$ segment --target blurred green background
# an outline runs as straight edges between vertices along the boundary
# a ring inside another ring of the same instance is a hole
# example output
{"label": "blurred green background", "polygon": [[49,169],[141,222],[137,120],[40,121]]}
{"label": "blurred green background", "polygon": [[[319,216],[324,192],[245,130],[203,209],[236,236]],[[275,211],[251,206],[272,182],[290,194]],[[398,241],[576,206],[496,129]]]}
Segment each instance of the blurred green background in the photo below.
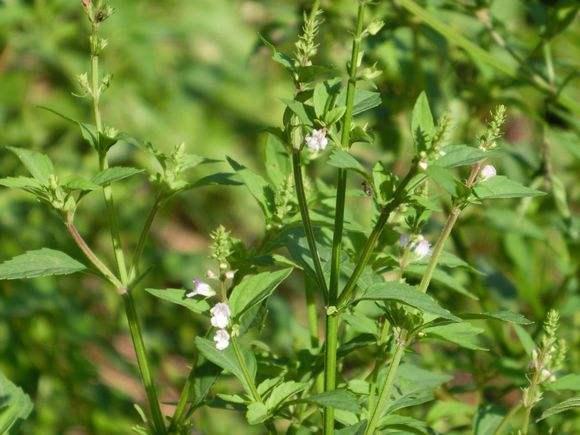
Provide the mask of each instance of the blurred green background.
{"label": "blurred green background", "polygon": [[[507,202],[466,215],[454,239],[454,249],[488,273],[485,278],[459,277],[492,305],[520,311],[538,323],[550,307],[560,308],[571,350],[568,363],[570,372],[579,367],[578,222],[580,167],[579,114],[557,104],[549,92],[539,91],[524,78],[535,74],[550,78],[541,44],[555,19],[563,20],[549,42],[554,62],[554,83],[566,83],[559,93],[572,101],[579,101],[580,30],[574,1],[503,0],[491,2],[430,0],[422,3],[438,18],[522,74],[515,79],[462,50],[391,1],[376,2],[370,15],[386,20],[386,26],[365,48],[366,63],[384,71],[376,82],[385,104],[364,117],[375,133],[375,144],[355,152],[365,161],[383,160],[397,171],[408,163],[412,151],[409,139],[409,115],[417,95],[425,88],[437,116],[449,112],[453,121],[453,143],[473,143],[493,105],[504,102],[509,109],[504,156],[495,163],[500,171],[551,194],[539,201]],[[184,141],[189,151],[214,159],[229,155],[262,173],[263,130],[280,124],[283,106],[279,99],[291,95],[292,85],[259,38],[260,33],[283,49],[292,50],[306,2],[286,0],[129,0],[111,2],[117,11],[102,29],[109,43],[101,62],[114,79],[102,102],[104,123],[167,150]],[[35,411],[19,430],[19,434],[125,434],[138,419],[133,402],[143,403],[144,393],[140,386],[120,300],[92,277],[75,277],[0,283],[0,369],[34,399]],[[73,125],[36,106],[48,106],[81,121],[91,119],[87,101],[75,98],[76,76],[88,69],[88,28],[79,0],[0,0],[0,146],[16,146],[47,151],[61,174],[97,171],[97,158]],[[144,257],[154,267],[146,286],[161,287],[188,285],[193,277],[205,273],[209,231],[222,223],[248,245],[261,237],[263,228],[261,212],[244,188],[212,187],[183,194],[158,216]],[[194,336],[205,331],[202,322],[177,306],[158,303],[137,289],[137,302],[164,402],[174,401],[194,352]],[[79,255],[58,218],[22,192],[0,190],[0,261],[43,245]],[[271,339],[280,353],[290,353],[293,344],[306,345],[301,280],[295,276],[272,302]],[[356,10],[353,0],[322,1],[325,14],[319,59],[343,69],[349,54],[349,33]],[[114,188],[126,245],[132,246],[153,198],[146,177],[134,177]],[[102,198],[92,194],[77,215],[80,229],[100,252],[111,253]],[[196,419],[205,434],[240,433],[241,418],[232,412],[204,408]],[[492,356],[470,354],[452,365],[441,355],[427,357],[427,364],[451,370],[492,364]],[[147,165],[151,162],[143,152],[128,145],[113,148],[112,164]],[[1,151],[0,177],[23,173],[11,154]],[[518,349],[508,347],[505,351],[519,368],[525,363]],[[465,303],[444,292],[437,295],[453,308]],[[480,397],[465,399],[471,404],[498,398],[484,390]],[[371,209],[367,204],[356,217],[365,223]],[[334,174],[320,165],[316,169],[332,183]],[[493,16],[493,31],[484,25]]]}

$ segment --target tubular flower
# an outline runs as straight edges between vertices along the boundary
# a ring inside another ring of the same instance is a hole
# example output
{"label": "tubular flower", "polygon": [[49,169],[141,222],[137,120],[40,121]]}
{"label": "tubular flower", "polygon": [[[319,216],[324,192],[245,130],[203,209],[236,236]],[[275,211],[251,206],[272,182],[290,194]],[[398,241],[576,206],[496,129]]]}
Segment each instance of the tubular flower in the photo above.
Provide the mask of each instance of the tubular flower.
{"label": "tubular flower", "polygon": [[224,303],[218,303],[210,310],[211,316],[211,322],[212,326],[217,327],[215,328],[223,329],[227,327],[229,323],[231,312],[228,304]]}
{"label": "tubular flower", "polygon": [[229,345],[230,340],[230,336],[228,332],[224,329],[218,329],[215,334],[213,338],[217,350],[225,350]]}
{"label": "tubular flower", "polygon": [[328,143],[328,139],[326,136],[326,129],[320,129],[318,130],[313,130],[310,134],[305,137],[306,146],[313,152],[323,151],[327,147]]}
{"label": "tubular flower", "polygon": [[200,296],[209,297],[215,296],[216,292],[206,283],[196,278],[193,281],[193,290],[185,295],[188,297]]}

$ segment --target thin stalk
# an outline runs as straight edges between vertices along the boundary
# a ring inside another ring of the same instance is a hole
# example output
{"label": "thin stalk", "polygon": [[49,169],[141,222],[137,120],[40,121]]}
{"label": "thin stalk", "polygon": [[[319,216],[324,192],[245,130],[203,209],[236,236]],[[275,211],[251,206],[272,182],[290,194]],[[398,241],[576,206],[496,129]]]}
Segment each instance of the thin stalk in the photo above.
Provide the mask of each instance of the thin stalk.
{"label": "thin stalk", "polygon": [[188,414],[187,409],[187,405],[192,402],[194,395],[194,390],[195,370],[198,358],[194,357],[191,368],[189,372],[185,383],[180,394],[176,408],[173,414],[171,423],[168,430],[169,433],[177,429],[183,422],[184,418],[186,418]]}
{"label": "thin stalk", "polygon": [[498,435],[502,433],[502,432],[506,427],[509,421],[521,408],[521,404],[518,404],[512,408],[503,418],[500,423],[495,430],[493,434],[494,435]]}
{"label": "thin stalk", "polygon": [[313,351],[319,347],[318,324],[318,314],[317,309],[316,302],[313,289],[312,284],[308,278],[305,278],[305,289],[306,301],[307,313],[308,327],[310,339],[310,346]]}
{"label": "thin stalk", "polygon": [[406,333],[404,330],[397,339],[395,349],[392,360],[387,372],[384,384],[382,386],[378,398],[372,411],[364,433],[366,435],[374,435],[380,419],[382,416],[389,399],[391,391],[396,375],[399,366],[405,351],[406,345]]}
{"label": "thin stalk", "polygon": [[292,153],[293,172],[297,198],[306,237],[310,252],[313,259],[314,267],[318,284],[322,291],[326,299],[328,292],[320,259],[316,243],[313,227],[310,218],[307,201],[305,193],[300,162],[300,151],[295,149]]}
{"label": "thin stalk", "polygon": [[347,283],[338,300],[338,307],[340,311],[349,303],[361,274],[368,263],[380,236],[391,214],[406,198],[405,190],[410,181],[416,173],[417,168],[414,164],[405,177],[400,183],[395,192],[391,201],[384,206],[375,225],[364,246],[354,270]]}
{"label": "thin stalk", "polygon": [[[128,281],[124,255],[120,238],[117,219],[111,186],[108,184],[103,187],[103,191],[110,225],[113,248],[119,274],[122,282],[127,285]],[[102,133],[103,129],[99,104],[101,91],[100,89],[99,64],[99,56],[93,53],[91,56],[91,80],[93,108],[94,119],[98,134]],[[106,151],[99,150],[99,168],[102,171],[108,168],[108,163],[106,157]],[[97,32],[94,28],[92,32]]]}
{"label": "thin stalk", "polygon": [[[338,169],[338,177],[333,239],[332,246],[330,282],[328,296],[328,303],[330,307],[335,307],[338,299],[338,285],[340,270],[341,254],[347,179],[347,169]],[[341,144],[344,149],[350,148],[350,133],[353,115],[354,99],[355,95],[360,51],[362,39],[365,7],[365,3],[361,1],[358,7],[356,28],[352,46],[346,100],[346,108],[342,126],[341,139]],[[338,344],[339,313],[327,313],[326,319],[325,374],[325,391],[333,391],[336,387],[336,355]],[[324,434],[329,435],[334,434],[334,408],[326,407],[324,411]]]}
{"label": "thin stalk", "polygon": [[133,343],[137,358],[138,366],[148,399],[151,413],[156,433],[161,434],[167,434],[164,419],[160,407],[157,393],[150,369],[147,357],[141,329],[134,303],[132,295],[128,290],[122,294],[125,307],[125,310]]}
{"label": "thin stalk", "polygon": [[138,242],[133,256],[129,273],[129,280],[132,281],[135,277],[138,270],[139,262],[145,246],[148,237],[150,232],[151,226],[154,220],[156,215],[160,208],[162,200],[163,195],[161,191],[159,191],[156,196],[154,203],[149,212],[140,234]]}
{"label": "thin stalk", "polygon": [[68,218],[65,224],[67,230],[74,240],[77,245],[91,262],[115,288],[119,289],[123,287],[122,283],[100,259],[92,250],[78,231],[71,218]]}
{"label": "thin stalk", "polygon": [[250,390],[251,395],[254,401],[258,402],[262,402],[261,396],[257,390],[254,380],[250,375],[249,370],[244,359],[240,349],[236,338],[232,338],[231,343],[235,354],[239,364],[242,370],[243,375],[247,385]]}

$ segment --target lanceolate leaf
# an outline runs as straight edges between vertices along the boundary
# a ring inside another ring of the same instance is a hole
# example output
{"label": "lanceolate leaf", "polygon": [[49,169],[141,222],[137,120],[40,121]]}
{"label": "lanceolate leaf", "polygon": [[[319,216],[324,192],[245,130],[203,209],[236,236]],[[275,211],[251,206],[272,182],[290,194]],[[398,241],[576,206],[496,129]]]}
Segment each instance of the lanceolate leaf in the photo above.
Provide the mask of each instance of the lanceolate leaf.
{"label": "lanceolate leaf", "polygon": [[505,311],[492,312],[488,313],[470,313],[460,314],[460,317],[464,319],[476,319],[497,320],[511,323],[521,325],[528,325],[534,323],[520,314],[505,310]]}
{"label": "lanceolate leaf", "polygon": [[6,147],[10,150],[18,157],[32,176],[43,185],[47,185],[50,175],[54,174],[54,167],[49,157],[46,155],[36,151],[32,150],[14,147]]}
{"label": "lanceolate leaf", "polygon": [[62,252],[46,248],[33,251],[29,251],[13,258],[0,264],[0,280],[22,279],[56,275],[66,275],[85,270],[87,268],[81,263]]}
{"label": "lanceolate leaf", "polygon": [[18,188],[26,191],[33,192],[38,191],[43,187],[36,179],[29,177],[21,177],[8,177],[0,179],[0,185],[10,188]]}
{"label": "lanceolate leaf", "polygon": [[411,128],[416,147],[420,149],[424,149],[425,145],[429,143],[434,131],[434,123],[428,100],[425,92],[422,92],[418,98],[413,109]]}
{"label": "lanceolate leaf", "polygon": [[537,421],[543,420],[551,416],[573,409],[580,408],[580,396],[577,396],[564,401],[545,410]]}
{"label": "lanceolate leaf", "polygon": [[267,217],[271,215],[275,207],[274,201],[274,192],[271,186],[266,181],[264,178],[245,167],[229,157],[227,159],[232,168],[234,169],[242,182],[244,183],[251,194],[258,202],[264,213]]}
{"label": "lanceolate leaf", "polygon": [[101,186],[125,179],[137,174],[141,173],[144,171],[136,168],[128,167],[124,167],[117,166],[113,167],[110,167],[100,172],[92,178],[93,183],[97,184]]}
{"label": "lanceolate leaf", "polygon": [[366,175],[366,171],[364,167],[360,164],[356,158],[346,151],[341,149],[335,148],[329,157],[328,164],[335,167],[344,169],[348,169],[353,170]]}
{"label": "lanceolate leaf", "polygon": [[479,182],[473,189],[475,196],[480,199],[499,199],[508,198],[531,197],[544,195],[545,193],[525,186],[504,176],[495,176],[485,181]]}
{"label": "lanceolate leaf", "polygon": [[[232,344],[226,349],[221,351],[216,349],[215,344],[211,341],[201,337],[195,339],[198,350],[205,358],[226,371],[234,375],[241,383],[247,392],[250,393],[251,389],[246,380],[244,372],[237,359]],[[241,349],[243,359],[244,358],[249,371],[249,375],[252,380],[255,379],[256,371],[256,360],[254,354],[243,349]]]}
{"label": "lanceolate leaf", "polygon": [[254,275],[244,277],[240,283],[234,288],[229,299],[230,308],[232,313],[232,317],[237,318],[251,307],[257,305],[270,296],[275,289],[286,279],[293,269],[291,268],[284,269],[272,272],[264,272]]}
{"label": "lanceolate leaf", "polygon": [[474,164],[490,156],[490,152],[482,150],[479,148],[466,145],[450,145],[443,148],[444,155],[438,158],[433,164],[433,165],[450,168]]}
{"label": "lanceolate leaf", "polygon": [[272,391],[265,404],[270,412],[275,410],[286,401],[294,395],[303,390],[308,386],[308,383],[301,383],[293,381],[289,381],[281,384],[275,387]]}
{"label": "lanceolate leaf", "polygon": [[569,374],[558,378],[556,381],[545,384],[545,388],[554,391],[580,391],[580,374]]}
{"label": "lanceolate leaf", "polygon": [[357,398],[354,394],[346,390],[337,389],[337,390],[322,393],[301,399],[300,401],[317,404],[326,407],[331,407],[355,413],[360,413],[360,407],[358,403]]}
{"label": "lanceolate leaf", "polygon": [[26,419],[33,409],[33,405],[28,395],[24,391],[9,380],[0,372],[0,433],[5,434],[9,434],[12,427],[18,420]]}
{"label": "lanceolate leaf", "polygon": [[415,287],[404,283],[392,281],[376,284],[369,287],[365,293],[358,298],[358,301],[363,300],[393,300],[412,307],[424,312],[430,313],[451,321],[461,322],[461,319],[440,306],[432,297],[427,294],[420,291]]}
{"label": "lanceolate leaf", "polygon": [[459,345],[466,348],[474,350],[488,350],[479,346],[479,344],[477,336],[485,330],[473,326],[467,322],[464,322],[460,324],[457,323],[439,326],[430,327],[423,330],[427,335],[445,340]]}
{"label": "lanceolate leaf", "polygon": [[147,288],[146,291],[156,297],[175,304],[183,306],[196,313],[203,313],[209,309],[209,303],[204,299],[195,298],[195,299],[186,297],[187,290],[170,288],[166,289],[159,289]]}

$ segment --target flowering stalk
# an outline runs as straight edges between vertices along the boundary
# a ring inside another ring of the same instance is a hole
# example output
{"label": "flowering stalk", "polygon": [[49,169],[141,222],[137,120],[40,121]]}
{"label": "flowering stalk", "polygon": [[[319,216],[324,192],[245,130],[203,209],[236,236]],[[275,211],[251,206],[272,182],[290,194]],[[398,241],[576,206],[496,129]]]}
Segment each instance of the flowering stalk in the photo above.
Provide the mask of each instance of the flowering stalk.
{"label": "flowering stalk", "polygon": [[[338,298],[338,280],[340,272],[341,247],[342,243],[347,176],[347,169],[338,169],[338,177],[333,240],[332,245],[331,268],[328,298],[328,307],[326,317],[325,376],[325,391],[333,391],[336,386],[336,367],[337,357],[339,316],[337,310],[332,311],[336,306]],[[360,50],[362,40],[365,2],[360,0],[358,8],[356,28],[352,48],[346,100],[346,109],[343,121],[341,136],[341,144],[343,148],[348,149],[350,144],[350,133],[352,120]],[[324,433],[328,435],[334,433],[334,408],[326,407],[324,413]]]}

